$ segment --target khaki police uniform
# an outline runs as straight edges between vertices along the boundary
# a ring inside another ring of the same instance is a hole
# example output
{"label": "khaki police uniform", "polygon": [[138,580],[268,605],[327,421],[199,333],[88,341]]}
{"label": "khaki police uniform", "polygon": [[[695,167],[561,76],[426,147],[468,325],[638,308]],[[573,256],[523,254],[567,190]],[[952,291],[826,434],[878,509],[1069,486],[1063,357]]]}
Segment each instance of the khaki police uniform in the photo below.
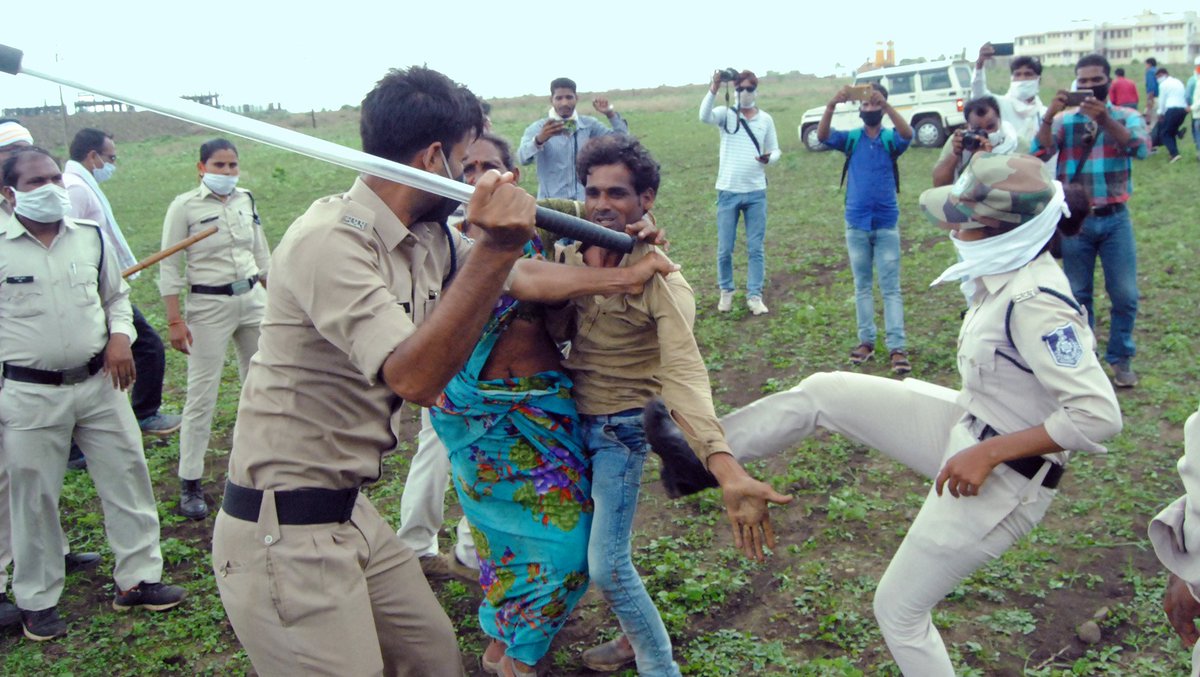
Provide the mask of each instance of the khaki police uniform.
{"label": "khaki police uniform", "polygon": [[[0,419],[4,427],[5,466],[8,474],[14,561],[13,589],[17,604],[23,609],[42,610],[56,605],[63,589],[65,540],[58,518],[58,504],[72,435],[89,460],[88,468],[101,500],[109,542],[116,560],[114,579],[122,589],[160,580],[162,569],[157,511],[143,452],[140,431],[127,398],[100,369],[110,332],[135,338],[129,292],[113,253],[104,247],[96,224],[68,218],[49,248],[33,237],[14,215],[0,227],[0,359],[4,364],[4,386],[0,391]],[[62,385],[33,382],[58,375]]]}
{"label": "khaki police uniform", "polygon": [[244,383],[231,452],[226,496],[214,526],[213,565],[223,604],[238,636],[260,674],[347,675],[462,675],[462,667],[452,625],[426,582],[413,551],[404,545],[358,488],[379,478],[382,457],[398,443],[389,420],[402,402],[379,376],[385,359],[430,313],[449,273],[453,256],[462,260],[470,241],[431,222],[406,227],[360,178],[347,193],[318,200],[288,230],[276,250],[260,344]]}
{"label": "khaki police uniform", "polygon": [[[1047,253],[1016,271],[981,277],[959,335],[958,366],[964,384],[959,392],[910,378],[902,381],[845,372],[814,374],[789,391],[771,395],[721,419],[735,456],[744,461],[788,450],[821,427],[869,446],[933,480],[951,456],[993,434],[1013,433],[1043,424],[1052,439],[1065,449],[1101,453],[1107,450],[1100,443],[1120,430],[1121,416],[1115,394],[1095,355],[1094,338],[1084,313],[1076,309],[1064,273]],[[1056,491],[1043,484],[1067,462],[1069,451],[1034,458],[1021,472],[1005,464],[997,465],[976,496],[955,498],[947,491],[939,497],[933,487],[877,587],[874,610],[891,653],[904,674],[934,677],[955,675],[944,645],[931,619],[932,608],[981,565],[997,557],[1040,522]]]}
{"label": "khaki police uniform", "polygon": [[266,291],[257,281],[267,274],[270,255],[267,240],[257,217],[250,192],[236,188],[225,201],[203,184],[177,197],[168,208],[163,227],[162,246],[163,250],[201,231],[217,225],[218,232],[165,259],[160,266],[159,290],[162,296],[187,294],[186,320],[193,339],[188,360],[187,397],[183,412],[180,445],[179,477],[186,480],[200,479],[204,470],[204,458],[209,444],[212,422],[229,341],[233,340],[239,360],[239,374],[244,380],[250,359],[256,350],[266,302]]}

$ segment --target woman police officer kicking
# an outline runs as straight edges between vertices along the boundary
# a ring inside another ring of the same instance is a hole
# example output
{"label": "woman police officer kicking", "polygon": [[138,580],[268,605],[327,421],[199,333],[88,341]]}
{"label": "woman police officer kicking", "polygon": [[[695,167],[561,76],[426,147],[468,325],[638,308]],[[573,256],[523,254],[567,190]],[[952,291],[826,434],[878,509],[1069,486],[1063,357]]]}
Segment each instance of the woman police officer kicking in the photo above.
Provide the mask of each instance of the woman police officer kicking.
{"label": "woman police officer kicking", "polygon": [[[1030,156],[978,154],[954,185],[924,191],[919,202],[928,219],[948,230],[961,259],[934,282],[960,280],[969,305],[959,336],[957,361],[963,384],[959,392],[911,378],[904,381],[846,372],[814,374],[789,391],[769,396],[723,418],[727,439],[742,461],[790,449],[820,426],[874,448],[935,481],[924,503],[878,585],[873,607],[888,647],[904,674],[915,677],[951,677],[955,674],[943,641],[932,622],[931,609],[976,569],[999,556],[1041,520],[1053,498],[1070,450],[1104,453],[1102,442],[1121,431],[1121,417],[1115,394],[1094,353],[1094,338],[1083,310],[1072,300],[1068,281],[1047,250],[1057,231],[1066,237],[1079,232],[1088,204],[1079,188],[1046,180],[1040,161]],[[664,451],[664,482],[674,494],[688,481],[694,490],[706,483],[661,417],[653,417],[656,451]]]}

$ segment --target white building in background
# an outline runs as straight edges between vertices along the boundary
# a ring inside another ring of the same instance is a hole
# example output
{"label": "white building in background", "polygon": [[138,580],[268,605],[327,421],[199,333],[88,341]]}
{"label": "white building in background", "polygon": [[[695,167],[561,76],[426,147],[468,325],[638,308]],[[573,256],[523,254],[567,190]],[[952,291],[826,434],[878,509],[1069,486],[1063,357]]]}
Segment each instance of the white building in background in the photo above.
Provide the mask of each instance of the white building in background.
{"label": "white building in background", "polygon": [[1200,18],[1195,11],[1156,14],[1148,10],[1137,16],[1119,21],[1096,24],[1080,21],[1077,26],[1055,31],[1022,35],[1015,38],[1015,54],[1038,57],[1046,65],[1073,65],[1081,57],[1090,53],[1099,53],[1105,56],[1115,65],[1144,61],[1147,57],[1154,57],[1162,64],[1192,64],[1196,56],[1200,56]]}

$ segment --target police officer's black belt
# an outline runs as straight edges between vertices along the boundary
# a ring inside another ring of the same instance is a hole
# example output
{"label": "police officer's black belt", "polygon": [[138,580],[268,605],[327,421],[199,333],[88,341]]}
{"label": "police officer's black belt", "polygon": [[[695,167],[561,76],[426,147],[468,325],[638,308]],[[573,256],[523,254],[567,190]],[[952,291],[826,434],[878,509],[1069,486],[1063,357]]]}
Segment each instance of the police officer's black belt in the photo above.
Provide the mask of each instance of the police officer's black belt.
{"label": "police officer's black belt", "polygon": [[3,367],[3,375],[5,379],[14,381],[56,386],[80,384],[99,372],[104,363],[104,353],[100,352],[91,358],[85,365],[61,371],[45,370],[21,366],[5,363]]}
{"label": "police officer's black belt", "polygon": [[201,294],[234,296],[244,294],[252,290],[254,286],[259,280],[260,276],[256,274],[248,279],[236,281],[232,283],[218,286],[196,285],[192,285],[190,289],[192,293]]}
{"label": "police officer's black belt", "polygon": [[[1033,479],[1042,468],[1043,463],[1049,463],[1050,467],[1042,482],[1042,486],[1049,489],[1055,489],[1058,485],[1065,470],[1064,466],[1045,459],[1040,456],[1031,456],[1004,462],[1006,465],[1028,479]],[[989,425],[985,425],[979,436],[980,441],[999,435],[996,430]]]}
{"label": "police officer's black belt", "polygon": [[[358,494],[358,488],[336,489],[312,488],[274,492],[275,506],[279,525],[307,525],[345,522],[349,520]],[[251,522],[258,522],[264,494],[262,490],[243,487],[227,480],[221,509],[232,517]]]}
{"label": "police officer's black belt", "polygon": [[1122,211],[1125,207],[1125,203],[1115,203],[1100,207],[1092,208],[1091,211],[1091,215],[1101,217],[1109,216]]}

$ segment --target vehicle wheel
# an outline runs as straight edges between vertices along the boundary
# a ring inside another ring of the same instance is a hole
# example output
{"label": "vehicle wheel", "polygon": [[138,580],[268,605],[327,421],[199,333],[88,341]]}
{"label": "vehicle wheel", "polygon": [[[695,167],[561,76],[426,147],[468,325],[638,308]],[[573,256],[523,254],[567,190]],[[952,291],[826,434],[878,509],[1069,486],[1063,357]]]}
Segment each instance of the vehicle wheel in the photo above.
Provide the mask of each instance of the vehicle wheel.
{"label": "vehicle wheel", "polygon": [[941,147],[945,140],[945,133],[940,120],[936,117],[924,117],[913,123],[914,139],[917,145],[930,148]]}
{"label": "vehicle wheel", "polygon": [[817,139],[817,133],[818,125],[814,123],[804,127],[801,134],[802,140],[807,150],[815,152],[823,151],[828,149]]}

